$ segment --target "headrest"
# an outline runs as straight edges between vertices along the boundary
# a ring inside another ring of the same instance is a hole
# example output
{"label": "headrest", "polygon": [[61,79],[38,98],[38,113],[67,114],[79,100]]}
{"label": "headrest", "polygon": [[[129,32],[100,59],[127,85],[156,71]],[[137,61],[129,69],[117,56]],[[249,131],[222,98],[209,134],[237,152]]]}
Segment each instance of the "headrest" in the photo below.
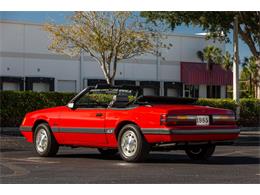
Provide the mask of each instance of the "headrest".
{"label": "headrest", "polygon": [[129,101],[128,96],[124,95],[114,95],[112,101],[115,102],[128,102]]}
{"label": "headrest", "polygon": [[124,95],[114,95],[112,101],[110,102],[109,107],[117,107],[122,108],[126,106],[129,101],[128,96]]}

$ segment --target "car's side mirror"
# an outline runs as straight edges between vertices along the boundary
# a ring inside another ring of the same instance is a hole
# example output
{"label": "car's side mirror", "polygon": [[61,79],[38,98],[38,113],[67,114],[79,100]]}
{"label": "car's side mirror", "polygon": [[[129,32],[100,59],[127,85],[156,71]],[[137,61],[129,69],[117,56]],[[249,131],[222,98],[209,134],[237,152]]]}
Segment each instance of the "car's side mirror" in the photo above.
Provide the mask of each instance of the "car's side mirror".
{"label": "car's side mirror", "polygon": [[68,108],[73,109],[75,105],[73,104],[75,103],[71,102],[67,104],[67,106]]}

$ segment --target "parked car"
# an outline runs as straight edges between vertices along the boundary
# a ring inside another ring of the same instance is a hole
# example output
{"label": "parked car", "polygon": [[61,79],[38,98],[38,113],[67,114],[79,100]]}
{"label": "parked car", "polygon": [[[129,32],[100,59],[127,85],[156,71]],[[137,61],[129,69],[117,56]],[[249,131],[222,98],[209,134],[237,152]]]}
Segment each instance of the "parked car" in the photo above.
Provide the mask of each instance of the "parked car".
{"label": "parked car", "polygon": [[56,155],[60,146],[83,147],[93,147],[98,149],[101,154],[106,155],[111,155],[119,153],[123,160],[130,162],[136,162],[143,161],[151,150],[184,150],[190,159],[197,160],[204,160],[209,158],[214,152],[216,145],[230,143],[237,138],[240,132],[236,124],[234,113],[230,110],[194,105],[195,99],[148,96],[143,96],[141,88],[128,86],[99,86],[86,88],[73,98],[67,105],[31,112],[26,115],[20,127],[21,133],[25,136],[28,141],[33,143],[36,151],[39,155],[44,157]]}

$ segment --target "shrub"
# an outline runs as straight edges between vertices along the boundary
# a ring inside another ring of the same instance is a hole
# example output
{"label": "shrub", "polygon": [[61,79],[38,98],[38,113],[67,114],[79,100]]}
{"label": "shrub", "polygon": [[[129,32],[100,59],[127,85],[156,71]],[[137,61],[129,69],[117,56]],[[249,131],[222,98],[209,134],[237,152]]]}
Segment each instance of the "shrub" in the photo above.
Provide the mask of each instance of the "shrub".
{"label": "shrub", "polygon": [[76,94],[70,93],[62,93],[52,92],[40,93],[28,91],[3,91],[1,92],[0,93],[1,100],[0,107],[0,126],[4,127],[8,126],[9,127],[19,126],[25,114],[28,112],[34,111],[40,109],[57,106],[64,105],[69,102],[69,100]]}
{"label": "shrub", "polygon": [[[240,99],[240,104],[239,102],[240,110],[240,120],[237,122],[242,126],[246,126],[250,127],[251,126],[253,127],[260,126],[260,99],[246,98],[242,99]],[[235,112],[238,105],[234,100],[230,99],[198,99],[196,103],[196,104],[201,105],[228,109],[232,110]]]}
{"label": "shrub", "polygon": [[[23,118],[26,113],[40,109],[63,105],[65,105],[76,95],[73,93],[68,93],[48,92],[40,93],[28,91],[1,91],[0,94],[1,99],[0,106],[0,126],[5,127],[12,127],[19,126]],[[260,120],[260,100],[254,99],[241,99],[240,104],[240,119],[239,123],[244,126],[259,126]],[[197,105],[201,105],[229,109],[235,111],[238,105],[231,99],[198,99],[196,103]],[[99,94],[101,95],[92,95],[92,98],[99,102],[104,103],[108,103],[112,99],[112,95]],[[134,97],[130,97],[131,100]]]}

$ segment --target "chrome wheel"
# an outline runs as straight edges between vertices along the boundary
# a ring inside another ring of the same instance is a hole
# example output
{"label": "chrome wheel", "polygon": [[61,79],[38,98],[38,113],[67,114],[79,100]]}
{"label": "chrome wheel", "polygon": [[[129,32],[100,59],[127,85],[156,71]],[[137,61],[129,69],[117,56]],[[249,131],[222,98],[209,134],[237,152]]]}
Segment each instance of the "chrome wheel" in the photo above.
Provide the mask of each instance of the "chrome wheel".
{"label": "chrome wheel", "polygon": [[41,153],[45,151],[47,149],[48,145],[48,138],[46,130],[42,128],[43,129],[39,129],[36,135],[36,147],[37,151],[41,152]]}
{"label": "chrome wheel", "polygon": [[198,147],[199,148],[191,149],[190,152],[191,153],[195,155],[200,154],[202,152],[202,148]]}
{"label": "chrome wheel", "polygon": [[125,156],[130,157],[134,155],[136,153],[137,149],[137,139],[136,135],[133,131],[129,130],[127,130],[123,135],[121,139],[121,149]]}

